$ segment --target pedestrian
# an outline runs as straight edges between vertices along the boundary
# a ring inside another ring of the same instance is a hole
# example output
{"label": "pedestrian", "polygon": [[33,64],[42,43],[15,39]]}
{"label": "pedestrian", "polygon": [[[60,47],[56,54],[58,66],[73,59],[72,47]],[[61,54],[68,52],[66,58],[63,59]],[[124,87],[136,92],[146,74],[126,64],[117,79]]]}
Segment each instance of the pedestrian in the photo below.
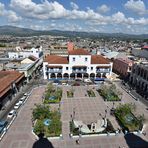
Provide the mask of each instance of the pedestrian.
{"label": "pedestrian", "polygon": [[77,139],[76,142],[76,144],[80,144],[79,139]]}

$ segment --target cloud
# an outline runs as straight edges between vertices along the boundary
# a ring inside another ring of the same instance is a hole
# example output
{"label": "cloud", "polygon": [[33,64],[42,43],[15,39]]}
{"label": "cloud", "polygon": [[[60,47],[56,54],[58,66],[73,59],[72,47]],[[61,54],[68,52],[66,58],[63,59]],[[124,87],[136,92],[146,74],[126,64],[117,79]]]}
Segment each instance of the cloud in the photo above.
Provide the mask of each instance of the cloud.
{"label": "cloud", "polygon": [[148,11],[148,9],[147,11],[144,3],[142,0],[133,1],[135,0],[130,0],[128,1],[124,4],[124,6],[125,8],[130,10],[140,15],[146,14]]}
{"label": "cloud", "polygon": [[5,5],[1,3],[0,4],[0,16],[3,16],[4,12]]}
{"label": "cloud", "polygon": [[73,9],[77,9],[75,10],[79,9],[79,6],[73,2],[70,3],[70,4],[72,8]]}
{"label": "cloud", "polygon": [[101,6],[97,8],[97,11],[100,13],[105,13],[109,11],[110,11],[110,7],[108,7],[108,6],[104,4],[102,5]]}
{"label": "cloud", "polygon": [[15,13],[15,12],[11,10],[7,10],[5,9],[5,5],[1,3],[0,4],[0,16],[3,16],[7,18],[8,20],[8,22],[13,23],[20,21],[22,18]]}
{"label": "cloud", "polygon": [[32,0],[24,0],[26,1],[18,0],[11,0],[10,6],[15,10],[23,16],[30,18],[42,19],[45,20],[51,18],[55,19],[62,18],[67,14],[65,13],[67,13],[65,8],[59,3],[55,1],[53,2],[49,2],[46,0],[39,4],[34,3]]}

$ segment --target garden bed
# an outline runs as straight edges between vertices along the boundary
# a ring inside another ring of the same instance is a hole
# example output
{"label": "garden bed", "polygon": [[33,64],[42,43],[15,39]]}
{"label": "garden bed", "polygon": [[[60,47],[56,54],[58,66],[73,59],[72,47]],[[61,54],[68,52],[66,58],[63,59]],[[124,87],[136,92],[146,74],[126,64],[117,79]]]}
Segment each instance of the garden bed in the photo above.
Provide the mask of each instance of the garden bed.
{"label": "garden bed", "polygon": [[62,96],[62,92],[61,88],[57,88],[59,87],[55,88],[53,85],[49,84],[47,87],[45,94],[44,104],[45,102],[45,104],[52,103],[59,103],[61,100]]}
{"label": "garden bed", "polygon": [[97,90],[99,94],[103,97],[104,101],[121,101],[121,98],[118,96],[120,96],[123,94],[117,90],[115,86],[115,85],[108,86],[104,85],[103,87]]}
{"label": "garden bed", "polygon": [[132,112],[132,109],[130,105],[128,104],[124,104],[126,105],[120,105],[115,111],[115,116],[116,118],[123,130],[124,131],[132,132],[141,130],[143,126],[143,122],[144,118],[143,116],[136,117]]}
{"label": "garden bed", "polygon": [[96,97],[96,96],[93,90],[87,90],[87,93],[89,97]]}
{"label": "garden bed", "polygon": [[[60,119],[60,113],[57,111],[49,111],[49,107],[41,106],[37,106],[37,108],[33,110],[33,116],[34,120],[36,120],[35,124],[33,128],[34,133],[37,135],[41,134],[39,133],[44,133],[45,137],[53,137],[60,136],[60,135],[62,132],[62,125]],[[48,122],[45,121],[47,120]]]}

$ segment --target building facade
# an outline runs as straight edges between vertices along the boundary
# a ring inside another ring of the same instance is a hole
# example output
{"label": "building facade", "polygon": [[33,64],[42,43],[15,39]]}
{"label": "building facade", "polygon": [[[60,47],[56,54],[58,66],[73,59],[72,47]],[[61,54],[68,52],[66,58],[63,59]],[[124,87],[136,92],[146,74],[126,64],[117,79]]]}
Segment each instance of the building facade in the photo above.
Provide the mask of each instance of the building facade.
{"label": "building facade", "polygon": [[10,101],[11,101],[13,96],[18,92],[19,92],[24,84],[25,77],[24,74],[17,71],[0,71],[0,109]]}
{"label": "building facade", "polygon": [[148,62],[143,62],[145,63],[135,64],[133,66],[132,71],[130,77],[130,83],[133,88],[136,89],[137,92],[143,96],[143,97],[148,98]]}
{"label": "building facade", "polygon": [[31,55],[37,58],[41,58],[43,55],[42,47],[27,49],[21,49],[20,47],[16,47],[16,51],[10,52],[8,52],[8,57],[11,59],[25,58],[31,56]]}
{"label": "building facade", "polygon": [[78,49],[76,50],[71,50],[68,52],[68,56],[65,57],[61,56],[50,55],[46,56],[43,63],[43,67],[44,79],[64,79],[85,78],[104,78],[108,75],[111,75],[112,71],[112,63],[108,60],[103,57],[104,56],[98,55],[92,55],[87,51],[83,49]]}
{"label": "building facade", "polygon": [[118,59],[114,59],[113,64],[113,71],[121,76],[121,77],[126,78],[128,77],[132,69],[133,63],[133,61],[126,58],[127,59],[123,58],[125,59],[121,58],[116,58]]}

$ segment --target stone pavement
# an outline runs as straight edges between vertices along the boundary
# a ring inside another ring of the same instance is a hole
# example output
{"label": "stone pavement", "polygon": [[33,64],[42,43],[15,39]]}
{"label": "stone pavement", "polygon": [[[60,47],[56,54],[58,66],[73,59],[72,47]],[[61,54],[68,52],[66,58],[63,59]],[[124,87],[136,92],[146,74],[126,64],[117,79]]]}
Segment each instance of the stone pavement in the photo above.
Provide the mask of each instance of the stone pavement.
{"label": "stone pavement", "polygon": [[35,104],[41,103],[42,99],[41,98],[43,97],[41,97],[45,89],[45,87],[39,87],[35,89],[34,89],[31,95],[25,104],[21,107],[17,116],[15,120],[4,137],[0,143],[0,148],[31,148],[33,144],[35,141],[35,136],[31,133],[32,129],[31,114],[32,116],[32,108],[34,107],[34,103]]}
{"label": "stone pavement", "polygon": [[[85,97],[86,91],[88,88],[87,86],[81,86],[73,87],[74,91],[74,98],[67,98],[66,91],[72,88],[69,86],[64,86],[63,89],[64,93],[63,97],[61,101],[61,107],[60,109],[61,113],[62,127],[62,131],[63,139],[51,140],[50,140],[54,147],[55,148],[111,148],[127,147],[125,148],[129,147],[128,146],[123,134],[121,134],[117,136],[109,136],[87,137],[80,138],[80,145],[77,145],[75,141],[76,141],[77,138],[69,138],[69,131],[70,133],[69,125],[69,121],[71,121],[71,115],[75,114],[74,118],[78,120],[81,120],[86,123],[90,123],[96,121],[101,118],[102,118],[99,114],[103,116],[105,115],[105,109],[107,109],[108,110],[107,114],[107,118],[108,118],[112,121],[113,121],[115,128],[118,128],[118,124],[115,119],[115,118],[109,115],[109,108],[113,107],[111,102],[104,102],[103,100],[95,90],[96,97],[90,98],[92,97]],[[34,89],[31,95],[28,100],[24,106],[22,106],[16,119],[4,137],[0,143],[0,148],[32,148],[33,143],[36,141],[36,137],[31,133],[32,127],[31,118],[32,112],[32,108],[34,108],[34,104],[41,103],[42,99],[41,100],[43,92],[44,94],[45,87],[39,87],[35,89]],[[123,100],[122,103],[130,102],[134,102],[136,104],[137,108],[137,114],[140,113],[148,114],[145,110],[145,106],[141,103],[133,100],[128,94],[124,92],[123,96]],[[140,135],[139,135],[142,139],[147,140],[147,138],[148,133],[146,136]],[[56,108],[59,106],[54,105],[52,107]],[[119,104],[120,103],[115,103],[115,106]],[[92,88],[90,85],[89,88]],[[146,117],[147,119],[147,114]]]}

